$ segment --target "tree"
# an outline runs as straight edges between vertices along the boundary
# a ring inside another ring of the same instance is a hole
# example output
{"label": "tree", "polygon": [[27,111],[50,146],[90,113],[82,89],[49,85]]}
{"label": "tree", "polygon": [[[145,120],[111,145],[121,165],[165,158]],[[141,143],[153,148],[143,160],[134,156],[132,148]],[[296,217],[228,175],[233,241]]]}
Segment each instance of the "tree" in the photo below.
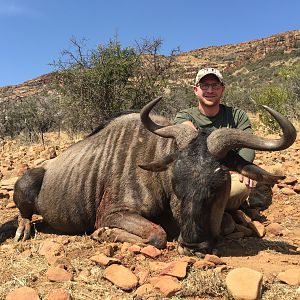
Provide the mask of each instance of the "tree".
{"label": "tree", "polygon": [[35,140],[35,136],[38,135],[41,139],[44,146],[44,133],[50,130],[57,129],[60,120],[59,116],[60,112],[59,103],[59,98],[43,94],[40,95],[35,97],[31,96],[22,98],[15,101],[9,101],[1,103],[0,107],[1,115],[1,121],[0,133],[2,137],[9,136],[12,138],[22,133],[32,142]]}
{"label": "tree", "polygon": [[140,109],[144,104],[157,95],[163,94],[166,87],[174,72],[174,56],[178,50],[173,50],[170,56],[163,56],[159,54],[162,43],[162,41],[158,39],[152,41],[144,40],[140,43],[136,43],[136,47],[122,47],[117,38],[109,40],[108,45],[98,45],[96,50],[86,50],[85,41],[70,40],[74,50],[64,50],[60,59],[52,64],[57,70],[57,77],[56,86],[63,97],[62,102],[65,120],[65,124],[74,131],[85,130],[91,130],[100,122],[117,112],[125,110]]}

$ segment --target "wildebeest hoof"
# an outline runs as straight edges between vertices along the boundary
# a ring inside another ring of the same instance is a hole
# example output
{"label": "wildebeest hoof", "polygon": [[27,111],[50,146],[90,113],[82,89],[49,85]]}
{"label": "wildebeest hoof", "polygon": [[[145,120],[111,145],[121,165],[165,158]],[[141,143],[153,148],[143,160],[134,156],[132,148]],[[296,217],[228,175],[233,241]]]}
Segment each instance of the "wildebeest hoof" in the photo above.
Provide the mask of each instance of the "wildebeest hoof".
{"label": "wildebeest hoof", "polygon": [[213,248],[211,252],[211,254],[218,256],[220,256],[220,252],[219,249],[215,248]]}
{"label": "wildebeest hoof", "polygon": [[181,255],[194,256],[198,256],[196,257],[203,258],[204,256],[204,254],[196,249],[193,249],[185,247],[179,244],[177,248],[177,252]]}
{"label": "wildebeest hoof", "polygon": [[111,230],[109,227],[101,227],[99,228],[92,233],[90,237],[95,240],[99,241],[100,242],[106,241],[109,236],[110,236]]}
{"label": "wildebeest hoof", "polygon": [[21,239],[22,235],[24,235],[23,236],[22,240],[24,241],[29,239],[30,238],[31,226],[31,222],[29,219],[25,218],[20,218],[19,224],[14,238],[14,241],[17,242]]}

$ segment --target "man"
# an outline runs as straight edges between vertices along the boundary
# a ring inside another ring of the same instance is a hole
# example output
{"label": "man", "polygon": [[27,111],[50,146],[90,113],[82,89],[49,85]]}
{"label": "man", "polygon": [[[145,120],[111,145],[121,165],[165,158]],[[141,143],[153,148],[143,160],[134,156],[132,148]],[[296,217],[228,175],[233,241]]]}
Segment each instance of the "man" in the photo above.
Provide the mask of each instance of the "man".
{"label": "man", "polygon": [[[194,88],[194,92],[199,102],[198,107],[194,107],[180,111],[175,118],[175,123],[184,123],[192,127],[196,130],[207,127],[218,128],[224,127],[231,128],[237,128],[252,133],[251,124],[247,115],[243,110],[234,107],[230,107],[220,103],[222,97],[225,89],[223,77],[219,70],[212,68],[200,69],[197,74]],[[226,209],[231,210],[238,209],[241,204],[247,199],[250,193],[250,189],[255,186],[256,182],[246,177],[232,172],[231,177],[232,183],[230,197],[227,204]],[[250,162],[253,162],[255,154],[254,150],[245,148],[239,149],[238,153],[245,159]]]}

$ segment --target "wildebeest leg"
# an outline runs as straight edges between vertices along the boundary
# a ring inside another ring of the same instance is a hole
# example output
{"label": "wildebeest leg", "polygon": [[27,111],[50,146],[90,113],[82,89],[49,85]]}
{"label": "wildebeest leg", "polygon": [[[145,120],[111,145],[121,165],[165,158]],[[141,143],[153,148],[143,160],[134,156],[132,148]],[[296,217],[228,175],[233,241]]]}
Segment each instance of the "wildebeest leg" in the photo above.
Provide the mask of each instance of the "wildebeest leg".
{"label": "wildebeest leg", "polygon": [[31,227],[31,223],[30,225],[31,220],[27,218],[22,218],[22,216],[19,220],[18,228],[17,229],[14,240],[15,240],[15,242],[19,241],[22,235],[23,235],[23,241],[29,239],[30,235]]}
{"label": "wildebeest leg", "polygon": [[42,168],[29,169],[21,178],[16,181],[14,188],[14,201],[20,212],[19,225],[17,229],[15,237],[15,241],[19,241],[23,234],[23,240],[29,239],[30,235],[30,231],[31,227],[30,222],[33,214],[37,213],[35,205],[35,201],[40,191],[44,176],[46,170]]}
{"label": "wildebeest leg", "polygon": [[92,234],[92,237],[102,241],[127,242],[149,244],[154,246],[158,248],[163,248],[166,246],[167,238],[166,232],[164,231],[162,227],[146,219],[139,214],[125,211],[126,212],[119,212],[103,217],[99,220],[97,220],[96,225],[97,230]]}

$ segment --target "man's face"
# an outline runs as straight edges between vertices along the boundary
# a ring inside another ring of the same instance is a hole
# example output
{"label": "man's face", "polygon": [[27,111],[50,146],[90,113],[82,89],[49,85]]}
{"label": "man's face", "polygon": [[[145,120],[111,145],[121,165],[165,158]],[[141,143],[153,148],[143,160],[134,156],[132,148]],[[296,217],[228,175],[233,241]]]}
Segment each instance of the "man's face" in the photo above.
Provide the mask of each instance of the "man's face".
{"label": "man's face", "polygon": [[220,104],[220,100],[223,94],[225,87],[224,87],[216,76],[212,74],[210,74],[203,77],[198,84],[194,87],[194,91],[199,100],[200,104],[206,107],[212,107],[217,106]]}

